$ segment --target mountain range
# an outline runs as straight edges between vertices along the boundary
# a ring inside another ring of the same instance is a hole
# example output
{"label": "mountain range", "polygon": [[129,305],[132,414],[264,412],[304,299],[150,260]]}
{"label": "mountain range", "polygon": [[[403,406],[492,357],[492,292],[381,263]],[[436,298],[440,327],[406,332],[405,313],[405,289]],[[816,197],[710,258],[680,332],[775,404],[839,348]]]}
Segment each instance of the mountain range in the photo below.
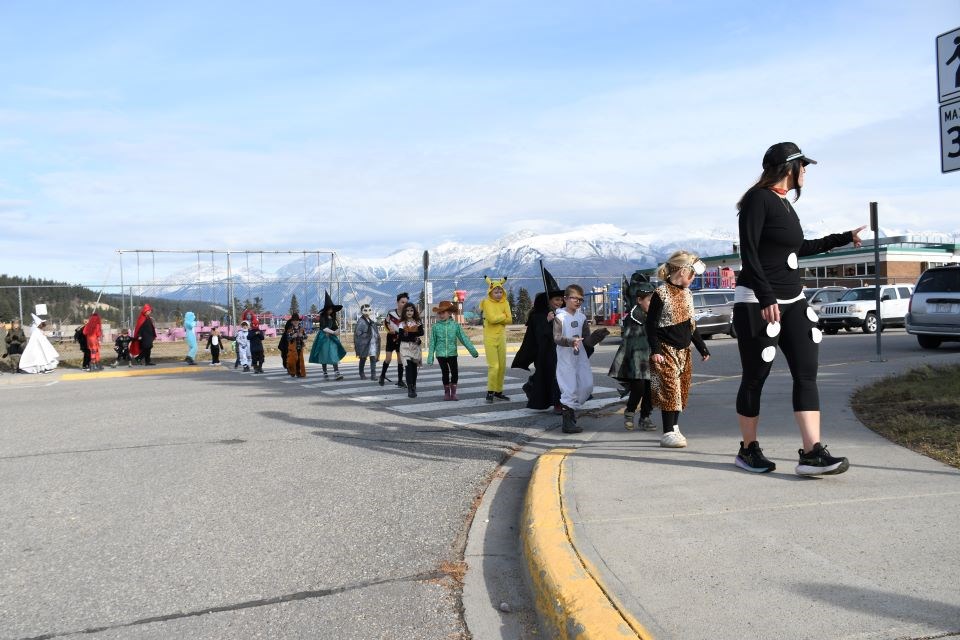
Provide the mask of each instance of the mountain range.
{"label": "mountain range", "polygon": [[[452,297],[455,288],[468,291],[464,309],[472,309],[487,290],[482,276],[508,277],[507,289],[525,287],[531,296],[541,290],[540,260],[562,286],[574,282],[589,287],[619,281],[621,275],[658,265],[679,247],[708,257],[733,253],[736,236],[729,231],[718,230],[696,233],[681,239],[629,233],[611,224],[593,224],[550,234],[527,230],[511,233],[490,244],[466,244],[449,241],[429,249],[429,279],[433,287],[432,304]],[[333,258],[333,283],[329,253],[314,267],[307,269],[299,258],[270,273],[239,267],[232,268],[229,279],[225,266],[213,264],[172,274],[140,288],[141,295],[188,300],[207,299],[229,300],[231,294],[240,301],[252,296],[261,297],[263,308],[280,314],[288,312],[292,296],[296,294],[301,311],[307,311],[312,303],[322,307],[324,290],[330,288],[334,301],[344,305],[347,315],[357,314],[360,304],[369,303],[379,311],[394,307],[397,292],[408,291],[415,302],[423,289],[423,248],[407,248],[380,258],[357,258],[337,253]],[[829,231],[805,227],[806,237],[816,237]],[[213,289],[198,294],[198,283]],[[880,235],[900,235],[896,231]],[[950,234],[934,234],[948,238]]]}

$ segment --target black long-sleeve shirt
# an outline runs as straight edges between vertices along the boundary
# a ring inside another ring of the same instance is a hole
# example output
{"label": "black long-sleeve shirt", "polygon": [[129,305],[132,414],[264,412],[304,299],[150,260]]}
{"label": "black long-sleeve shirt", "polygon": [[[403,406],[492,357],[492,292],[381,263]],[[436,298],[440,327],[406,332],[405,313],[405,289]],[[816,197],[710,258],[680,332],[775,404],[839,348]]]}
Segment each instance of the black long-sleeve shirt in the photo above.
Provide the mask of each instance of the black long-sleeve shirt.
{"label": "black long-sleeve shirt", "polygon": [[806,240],[797,214],[787,199],[768,189],[757,188],[748,192],[744,197],[739,215],[739,228],[742,269],[737,279],[737,285],[752,289],[763,308],[776,303],[777,299],[787,300],[795,298],[802,292],[801,271],[798,267],[792,268],[787,263],[791,253],[799,257],[821,253],[853,242],[852,232],[828,235],[818,239]]}
{"label": "black long-sleeve shirt", "polygon": [[651,355],[662,354],[661,344],[665,343],[677,349],[686,349],[692,342],[702,357],[710,354],[692,319],[693,306],[689,291],[668,281],[659,287],[653,294],[645,322],[646,338],[650,347]]}

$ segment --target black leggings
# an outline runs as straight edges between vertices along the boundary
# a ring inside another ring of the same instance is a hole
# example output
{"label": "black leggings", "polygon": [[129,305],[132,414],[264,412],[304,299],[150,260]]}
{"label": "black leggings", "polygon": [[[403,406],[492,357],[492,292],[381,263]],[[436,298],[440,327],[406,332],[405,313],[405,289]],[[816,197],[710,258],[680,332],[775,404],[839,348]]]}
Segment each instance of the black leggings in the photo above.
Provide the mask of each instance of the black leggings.
{"label": "black leggings", "polygon": [[641,417],[648,417],[652,412],[651,386],[650,380],[638,379],[633,379],[624,381],[629,390],[629,394],[626,405],[626,412],[634,413],[639,405],[641,412]]}
{"label": "black leggings", "polygon": [[765,348],[778,346],[786,359],[793,381],[792,403],[794,411],[819,411],[819,399],[817,383],[819,344],[813,340],[813,334],[817,332],[816,323],[807,314],[808,307],[805,299],[787,304],[780,304],[780,333],[775,337],[767,336],[767,322],[762,319],[760,303],[736,303],[734,307],[733,322],[737,337],[742,369],[742,378],[736,401],[737,414],[747,417],[759,416],[761,392],[772,367],[772,362],[765,362],[761,357]]}
{"label": "black leggings", "polygon": [[406,383],[409,388],[414,388],[416,387],[418,372],[418,367],[417,363],[411,360],[408,360],[405,367],[406,377]]}
{"label": "black leggings", "polygon": [[442,384],[445,386],[458,383],[458,361],[457,356],[443,357],[437,356],[437,361],[441,370]]}
{"label": "black leggings", "polygon": [[265,352],[262,350],[258,351],[251,351],[252,364],[255,369],[261,369],[263,366],[265,358]]}

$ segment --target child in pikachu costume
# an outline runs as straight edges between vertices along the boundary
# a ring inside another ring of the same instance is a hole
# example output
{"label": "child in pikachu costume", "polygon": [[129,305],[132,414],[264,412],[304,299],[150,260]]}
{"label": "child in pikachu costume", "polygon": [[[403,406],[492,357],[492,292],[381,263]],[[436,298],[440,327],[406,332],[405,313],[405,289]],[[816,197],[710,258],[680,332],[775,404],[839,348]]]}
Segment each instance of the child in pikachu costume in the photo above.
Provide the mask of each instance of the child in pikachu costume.
{"label": "child in pikachu costume", "polygon": [[486,402],[491,403],[496,399],[509,401],[509,397],[503,393],[506,364],[506,343],[505,328],[512,318],[512,314],[503,286],[508,277],[494,280],[484,275],[488,288],[487,296],[481,300],[479,307],[483,318],[483,336],[488,368],[488,380]]}

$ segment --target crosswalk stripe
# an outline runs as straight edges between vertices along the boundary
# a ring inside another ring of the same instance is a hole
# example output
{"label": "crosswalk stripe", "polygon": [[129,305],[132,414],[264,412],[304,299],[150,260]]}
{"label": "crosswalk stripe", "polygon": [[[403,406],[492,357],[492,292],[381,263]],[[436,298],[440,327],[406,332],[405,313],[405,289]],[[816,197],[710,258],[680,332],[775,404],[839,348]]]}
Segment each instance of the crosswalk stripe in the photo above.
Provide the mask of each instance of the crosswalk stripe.
{"label": "crosswalk stripe", "polygon": [[[342,382],[336,383],[335,388],[330,388],[329,392],[333,394],[344,395],[371,388],[372,384],[370,381],[361,381],[361,384],[353,384],[347,383],[348,387]],[[486,375],[482,374],[467,374],[459,376],[461,381],[466,380],[470,383],[474,383],[483,381],[485,386]],[[424,384],[439,383],[441,378],[429,378],[425,379],[419,376],[417,386],[419,387]],[[394,389],[403,390],[394,383],[390,383],[383,388],[391,387]]]}
{"label": "crosswalk stripe", "polygon": [[[458,394],[461,393],[469,394],[480,393],[485,395],[486,391],[485,383],[482,385],[467,387],[461,387],[458,383]],[[351,396],[349,399],[356,402],[374,402],[384,400],[385,397],[382,393],[377,395],[357,396]],[[443,397],[443,389],[441,389],[418,391],[418,398]],[[406,398],[407,391],[404,389],[393,387],[388,393],[387,399],[394,396],[397,398]],[[504,385],[504,390],[521,388],[524,383],[518,382]]]}
{"label": "crosswalk stripe", "polygon": [[[474,398],[464,398],[452,403],[451,401],[444,401],[428,403],[415,403],[389,407],[390,409],[401,413],[416,413],[487,406],[508,406],[521,402],[525,403],[527,399],[525,394],[514,395],[509,402],[495,399],[494,404],[487,404],[485,396]],[[614,389],[595,389],[595,395],[604,395]],[[427,394],[418,393],[418,398]],[[540,413],[535,409],[533,413]]]}
{"label": "crosswalk stripe", "polygon": [[[555,420],[559,419],[558,415],[554,414],[549,410],[541,411],[523,408],[510,411],[500,411],[477,413],[452,416],[439,416],[435,419],[461,426],[482,424],[539,415],[548,416]],[[582,409],[587,410],[601,407],[618,402],[619,398],[615,396],[600,398],[594,398],[583,405]]]}

